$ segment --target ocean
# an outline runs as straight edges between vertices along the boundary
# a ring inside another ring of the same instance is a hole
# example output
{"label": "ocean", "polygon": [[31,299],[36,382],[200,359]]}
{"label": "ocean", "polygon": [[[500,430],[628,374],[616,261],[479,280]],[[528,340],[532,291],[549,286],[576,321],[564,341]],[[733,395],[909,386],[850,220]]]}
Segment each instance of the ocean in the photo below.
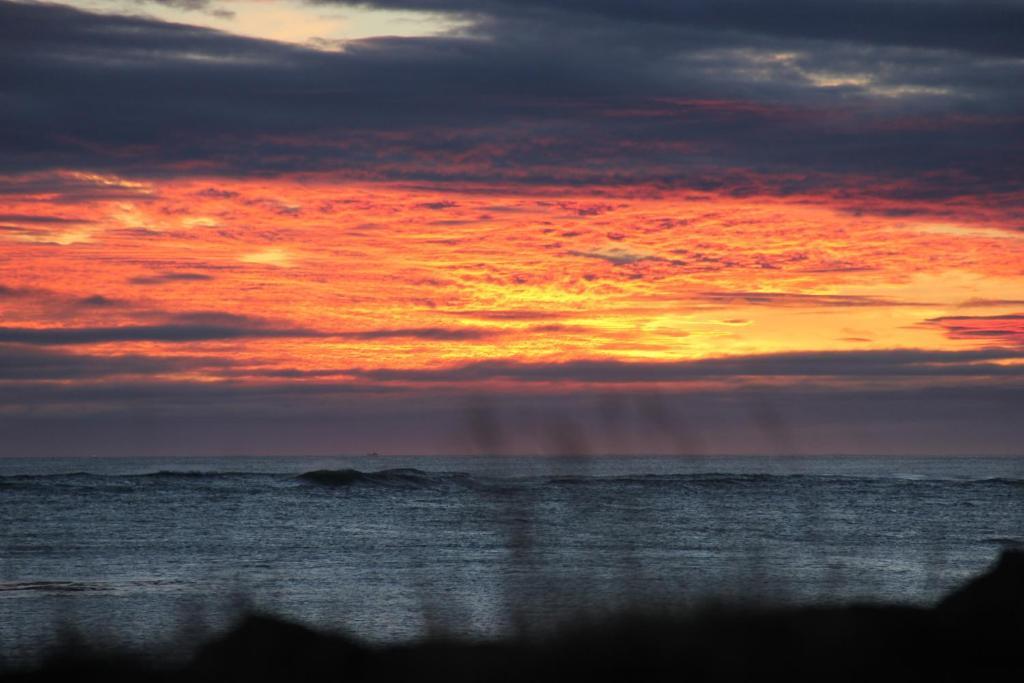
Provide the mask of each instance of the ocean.
{"label": "ocean", "polygon": [[0,459],[0,662],[34,658],[72,638],[143,649],[174,642],[180,648],[229,625],[244,610],[264,611],[377,642],[412,640],[428,634],[488,638],[522,630],[540,632],[566,620],[629,608],[687,607],[713,601],[800,603],[892,602],[927,605],[993,562],[1003,547],[1024,545],[1024,458],[708,457],[497,458],[370,457]]}

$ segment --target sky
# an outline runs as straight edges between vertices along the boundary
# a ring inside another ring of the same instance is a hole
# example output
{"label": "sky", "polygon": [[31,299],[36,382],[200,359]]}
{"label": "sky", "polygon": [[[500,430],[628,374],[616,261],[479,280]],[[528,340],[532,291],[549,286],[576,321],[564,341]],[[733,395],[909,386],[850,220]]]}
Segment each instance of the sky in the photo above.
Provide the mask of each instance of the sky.
{"label": "sky", "polygon": [[1024,2],[1016,0],[489,0],[81,0],[61,4],[0,0],[0,456],[382,454],[1020,454],[1024,427]]}

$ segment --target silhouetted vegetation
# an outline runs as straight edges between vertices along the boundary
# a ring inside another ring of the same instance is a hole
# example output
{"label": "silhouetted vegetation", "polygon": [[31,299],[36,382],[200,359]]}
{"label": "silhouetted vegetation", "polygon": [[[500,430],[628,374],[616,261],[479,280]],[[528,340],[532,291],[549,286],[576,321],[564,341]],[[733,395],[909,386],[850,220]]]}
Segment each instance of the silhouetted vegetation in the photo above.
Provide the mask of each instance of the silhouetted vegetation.
{"label": "silhouetted vegetation", "polygon": [[114,681],[247,681],[729,681],[772,680],[805,681],[1024,681],[1024,658],[1019,654],[1024,630],[1024,551],[1011,550],[990,570],[930,608],[867,606],[741,609],[721,606],[685,613],[625,613],[609,619],[574,624],[543,637],[525,636],[486,642],[434,639],[407,645],[369,646],[346,636],[323,633],[266,615],[249,614],[231,631],[206,643],[183,665],[161,665],[116,654],[68,650],[31,669],[11,670],[0,676],[2,683],[97,680]]}

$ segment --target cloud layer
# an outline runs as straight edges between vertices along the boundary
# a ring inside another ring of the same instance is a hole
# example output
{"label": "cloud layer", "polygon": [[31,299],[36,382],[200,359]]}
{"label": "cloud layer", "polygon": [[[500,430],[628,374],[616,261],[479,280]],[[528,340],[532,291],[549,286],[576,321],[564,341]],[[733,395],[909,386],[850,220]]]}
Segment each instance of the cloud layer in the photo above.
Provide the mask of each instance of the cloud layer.
{"label": "cloud layer", "polygon": [[[0,1],[0,431],[6,436],[0,453],[72,454],[77,449],[283,452],[351,450],[552,452],[556,427],[590,435],[593,451],[738,452],[1009,452],[1023,435],[1013,411],[1022,392],[1024,179],[1024,3],[1014,0],[786,0],[385,0],[309,2],[302,12],[416,11],[438,20],[432,36],[278,42],[137,15],[138,6],[110,1],[103,13],[58,4]],[[473,414],[490,405],[509,435],[500,444],[474,438]],[[232,10],[218,0],[161,3],[195,16]]]}
{"label": "cloud layer", "polygon": [[349,42],[341,52],[326,52],[138,18],[85,13],[60,6],[0,2],[2,66],[6,95],[0,138],[6,171],[26,171],[54,166],[153,175],[195,171],[235,174],[329,171],[366,179],[542,183],[650,183],[748,193],[786,193],[839,187],[853,194],[869,189],[899,199],[944,198],[983,193],[1020,207],[1022,98],[1017,83],[1023,57],[1015,31],[1023,9],[1016,3],[934,2],[791,2],[775,6],[732,0],[727,3],[424,2],[370,3],[379,6],[457,12],[470,18],[462,34],[422,38],[380,38]]}

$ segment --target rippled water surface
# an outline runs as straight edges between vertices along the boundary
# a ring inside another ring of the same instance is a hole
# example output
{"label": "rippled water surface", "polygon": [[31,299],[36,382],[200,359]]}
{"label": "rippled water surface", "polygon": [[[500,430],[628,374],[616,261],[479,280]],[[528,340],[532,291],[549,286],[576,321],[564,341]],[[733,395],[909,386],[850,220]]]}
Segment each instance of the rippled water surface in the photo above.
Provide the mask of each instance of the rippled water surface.
{"label": "rippled water surface", "polygon": [[469,635],[494,635],[515,627],[543,626],[578,611],[743,595],[779,600],[889,600],[925,604],[990,563],[1002,547],[1024,543],[1024,459],[936,458],[603,458],[587,459],[363,458],[78,459],[70,460],[0,459],[0,651],[12,658],[41,651],[69,625],[90,636],[143,645],[201,627],[219,629],[246,605],[380,640],[412,638],[434,629]]}

